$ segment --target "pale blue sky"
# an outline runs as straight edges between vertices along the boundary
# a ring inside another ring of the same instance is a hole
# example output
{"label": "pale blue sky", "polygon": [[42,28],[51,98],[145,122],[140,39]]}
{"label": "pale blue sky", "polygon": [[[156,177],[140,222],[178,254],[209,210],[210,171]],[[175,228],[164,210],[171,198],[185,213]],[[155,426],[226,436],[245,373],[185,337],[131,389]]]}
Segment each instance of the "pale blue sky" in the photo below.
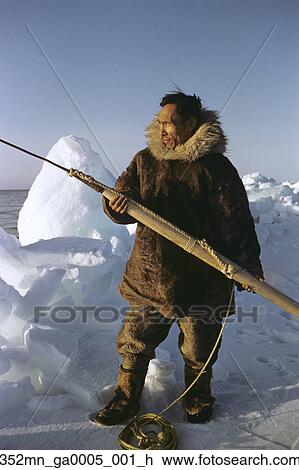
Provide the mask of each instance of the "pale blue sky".
{"label": "pale blue sky", "polygon": [[[298,152],[296,147],[299,121],[299,79],[298,49],[299,43],[299,1],[292,0],[162,0],[0,0],[1,11],[0,24],[0,136],[44,156],[61,136],[72,134],[88,138],[94,150],[102,154],[101,150],[69,98],[30,34],[30,29],[54,67],[115,166],[119,174],[137,151],[145,146],[144,128],[158,109],[161,96],[174,88],[172,82],[177,83],[186,92],[199,95],[207,107],[220,110],[242,77],[242,81],[222,113],[222,123],[229,140],[228,155],[241,174],[258,171],[280,180],[299,180]],[[29,188],[41,166],[38,161],[0,145],[0,188]],[[104,157],[104,164],[111,169]]]}

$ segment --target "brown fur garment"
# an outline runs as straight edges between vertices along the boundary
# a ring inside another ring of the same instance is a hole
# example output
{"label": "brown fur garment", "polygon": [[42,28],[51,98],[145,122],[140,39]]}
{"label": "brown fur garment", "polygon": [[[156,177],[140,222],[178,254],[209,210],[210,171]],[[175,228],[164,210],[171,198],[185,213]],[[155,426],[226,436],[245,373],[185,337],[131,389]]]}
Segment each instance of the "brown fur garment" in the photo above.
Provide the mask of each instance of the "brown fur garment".
{"label": "brown fur garment", "polygon": [[[156,116],[147,129],[148,147],[136,154],[127,168],[116,181],[115,189],[136,200],[192,235],[199,238],[205,238],[215,249],[246,268],[255,275],[262,276],[262,268],[259,258],[260,250],[244,186],[236,170],[228,158],[224,156],[227,140],[222,129],[216,112],[204,110],[201,124],[193,135],[184,143],[171,150],[167,150],[159,139],[159,129]],[[174,305],[178,305],[177,313],[190,311],[190,306],[205,312],[205,316],[211,317],[212,309],[227,304],[232,282],[219,272],[191,255],[142,224],[138,223],[135,242],[120,285],[119,290],[123,297],[132,303],[152,305],[165,316],[173,315]],[[126,224],[136,222],[127,214],[118,214],[109,207],[108,199],[103,198],[104,211],[116,223]]]}

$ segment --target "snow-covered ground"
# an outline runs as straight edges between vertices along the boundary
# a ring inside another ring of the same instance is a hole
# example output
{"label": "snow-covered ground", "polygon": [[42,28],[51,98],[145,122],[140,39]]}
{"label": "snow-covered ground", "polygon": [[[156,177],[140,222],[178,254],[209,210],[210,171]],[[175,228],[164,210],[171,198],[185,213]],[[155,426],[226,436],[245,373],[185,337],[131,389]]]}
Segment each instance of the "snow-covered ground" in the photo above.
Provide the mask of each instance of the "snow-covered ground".
{"label": "snow-covered ground", "polygon": [[[133,242],[134,232],[131,227],[115,225],[103,214],[100,194],[45,163],[32,187],[20,213],[18,226],[20,240],[0,229],[0,436],[0,448],[8,449],[118,449],[116,438],[123,426],[97,427],[87,420],[88,413],[101,407],[111,397],[118,367],[118,358],[114,350],[115,337],[119,330],[126,305],[116,290]],[[299,449],[299,350],[298,346],[299,320],[256,295],[243,292],[237,294],[238,314],[230,318],[225,330],[219,358],[214,368],[213,390],[216,400],[214,419],[204,425],[192,425],[186,421],[179,403],[165,415],[176,428],[180,449]],[[257,172],[243,177],[262,249],[262,260],[267,281],[298,301],[299,266],[298,259],[299,237],[299,183],[280,183]],[[140,413],[160,411],[183,391],[183,363],[177,348],[177,327],[173,326],[170,335],[157,352],[157,358],[151,362],[142,399]],[[69,136],[59,140],[49,153],[49,158],[67,167],[75,167],[113,186],[114,179],[85,139]]]}

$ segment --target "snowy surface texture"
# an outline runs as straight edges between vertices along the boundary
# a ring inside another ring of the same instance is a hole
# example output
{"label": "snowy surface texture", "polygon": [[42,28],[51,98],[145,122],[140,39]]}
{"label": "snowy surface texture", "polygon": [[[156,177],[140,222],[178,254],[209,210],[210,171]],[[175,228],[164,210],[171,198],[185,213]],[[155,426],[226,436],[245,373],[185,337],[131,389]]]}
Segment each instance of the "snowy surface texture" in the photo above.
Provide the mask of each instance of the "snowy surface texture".
{"label": "snowy surface texture", "polygon": [[[64,236],[81,236],[79,237],[110,239],[114,234],[125,244],[129,243],[129,234],[126,227],[114,224],[110,219],[103,214],[101,203],[101,195],[90,188],[75,178],[67,176],[63,171],[45,162],[31,188],[27,198],[19,214],[18,226],[19,238],[22,245],[26,245],[42,239],[47,239]],[[91,149],[89,142],[85,139],[73,136],[69,136],[60,139],[52,148],[47,156],[48,159],[67,168],[75,168],[110,186],[114,186],[114,177],[104,166],[99,155]]]}
{"label": "snowy surface texture", "polygon": [[[29,193],[19,218],[20,242],[0,228],[0,448],[5,449],[118,449],[117,437],[123,426],[100,428],[87,421],[88,414],[104,405],[112,396],[119,361],[114,349],[116,336],[121,325],[123,310],[119,313],[116,307],[125,306],[116,289],[132,244],[133,237],[126,228],[112,224],[101,211],[100,195],[54,168],[44,165]],[[242,292],[237,294],[237,306],[247,313],[257,306],[257,318],[238,314],[232,317],[226,326],[219,358],[214,368],[213,391],[216,401],[214,419],[206,425],[193,425],[186,422],[180,402],[166,416],[176,428],[180,449],[298,449],[299,413],[299,353],[298,346],[299,320],[256,295]],[[293,298],[298,299],[299,268],[298,258],[299,238],[299,183],[280,183],[255,172],[243,178],[249,197],[259,239],[262,246],[262,260],[267,281]],[[159,411],[176,398],[183,389],[183,363],[177,348],[178,329],[174,325],[168,338],[157,351],[157,357],[151,362],[142,399],[140,413]],[[65,166],[76,167],[111,185],[113,179],[87,141],[76,137],[67,137],[59,140],[48,156]]]}

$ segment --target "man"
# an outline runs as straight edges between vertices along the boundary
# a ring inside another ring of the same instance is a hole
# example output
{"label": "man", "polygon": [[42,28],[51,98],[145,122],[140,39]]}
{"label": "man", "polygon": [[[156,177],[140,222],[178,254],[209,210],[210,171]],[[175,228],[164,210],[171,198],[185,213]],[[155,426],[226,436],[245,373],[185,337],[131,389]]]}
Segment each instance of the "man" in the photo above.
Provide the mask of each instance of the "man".
{"label": "man", "polygon": [[[161,110],[147,129],[148,147],[136,154],[128,167],[116,181],[115,188],[123,194],[110,202],[103,197],[104,212],[116,223],[127,224],[137,222],[126,213],[128,196],[141,203],[196,238],[204,238],[218,251],[239,264],[258,277],[263,279],[263,272],[259,258],[260,250],[249,208],[246,192],[235,168],[224,154],[226,147],[226,139],[216,113],[203,108],[198,97],[177,92],[165,95],[160,104]],[[123,359],[119,372],[115,395],[105,408],[97,413],[96,422],[105,425],[118,424],[137,413],[149,362],[155,355],[155,348],[166,338],[172,323],[176,320],[180,329],[179,347],[185,363],[185,383],[188,388],[203,367],[212,350],[221,328],[221,320],[227,309],[233,283],[219,272],[191,255],[142,224],[138,223],[134,245],[119,287],[120,294],[131,304],[117,339],[117,352]],[[220,342],[205,372],[187,394],[184,402],[187,418],[192,423],[206,422],[212,415],[214,399],[211,393],[212,366],[217,358]],[[235,313],[233,305],[229,314]]]}

